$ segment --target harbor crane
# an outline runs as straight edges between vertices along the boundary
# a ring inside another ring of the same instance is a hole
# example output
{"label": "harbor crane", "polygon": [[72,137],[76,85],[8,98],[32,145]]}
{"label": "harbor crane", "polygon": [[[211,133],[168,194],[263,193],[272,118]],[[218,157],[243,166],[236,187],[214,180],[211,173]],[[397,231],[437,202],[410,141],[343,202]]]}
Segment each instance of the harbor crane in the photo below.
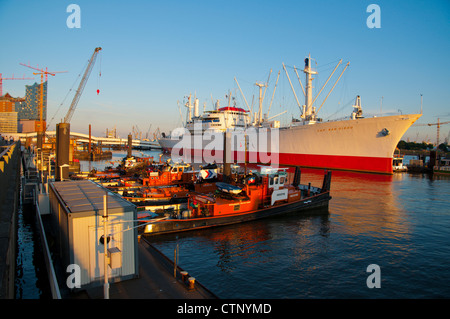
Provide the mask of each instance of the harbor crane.
{"label": "harbor crane", "polygon": [[0,96],[3,96],[3,80],[31,80],[35,78],[24,78],[26,77],[19,78],[15,78],[14,75],[10,78],[4,78],[2,77],[2,73],[0,73]]}
{"label": "harbor crane", "polygon": [[441,123],[439,118],[438,117],[437,123],[430,123],[426,125],[431,126],[436,125],[437,129],[437,134],[436,147],[439,147],[440,128],[440,126],[446,124],[450,123],[450,121],[442,122]]}
{"label": "harbor crane", "polygon": [[437,123],[419,124],[415,125],[418,126],[432,126],[436,125],[437,129],[436,143],[436,147],[439,147],[440,133],[440,129],[441,125],[449,124],[450,122],[450,121],[442,122],[441,123],[439,117],[437,120]]}
{"label": "harbor crane", "polygon": [[43,69],[36,68],[25,64],[21,63],[19,64],[35,70],[39,72],[33,72],[34,75],[40,75],[41,77],[41,81],[39,93],[39,123],[36,128],[36,131],[39,132],[44,133],[45,131],[46,126],[44,125],[43,118],[43,103],[44,88],[43,83],[44,85],[44,74],[46,77],[46,82],[47,80],[48,75],[55,76],[57,72],[58,73],[65,73],[68,71],[53,71],[49,72],[47,68]]}
{"label": "harbor crane", "polygon": [[150,128],[151,130],[152,125],[151,123],[146,133],[146,135],[145,139],[148,140],[149,138]]}
{"label": "harbor crane", "polygon": [[64,119],[64,123],[70,123],[70,121],[73,115],[82,93],[89,77],[96,60],[98,53],[98,52],[103,49],[100,47],[96,47],[90,59],[87,67],[84,73],[79,85],[72,102],[66,115]]}
{"label": "harbor crane", "polygon": [[[68,179],[69,173],[69,159],[70,137],[70,122],[85,86],[96,60],[98,53],[101,49],[101,47],[96,47],[89,61],[74,97],[67,113],[63,121],[56,125],[56,152],[55,167],[61,168],[56,170],[55,179],[58,180],[63,180]],[[91,154],[90,144],[88,153]]]}

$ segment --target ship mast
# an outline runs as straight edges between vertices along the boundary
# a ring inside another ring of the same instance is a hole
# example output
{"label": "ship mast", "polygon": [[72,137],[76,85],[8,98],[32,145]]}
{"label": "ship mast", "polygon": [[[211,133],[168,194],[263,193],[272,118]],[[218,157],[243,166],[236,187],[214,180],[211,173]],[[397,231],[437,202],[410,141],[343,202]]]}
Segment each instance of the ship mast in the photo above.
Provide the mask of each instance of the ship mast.
{"label": "ship mast", "polygon": [[188,108],[188,122],[191,122],[192,120],[192,109],[193,107],[191,101],[191,93],[190,93],[188,98],[188,102],[184,105]]}
{"label": "ship mast", "polygon": [[258,120],[258,125],[261,125],[262,123],[262,101],[263,103],[262,89],[263,87],[267,87],[267,85],[265,84],[260,83],[256,82],[255,85],[259,87],[259,103]]}

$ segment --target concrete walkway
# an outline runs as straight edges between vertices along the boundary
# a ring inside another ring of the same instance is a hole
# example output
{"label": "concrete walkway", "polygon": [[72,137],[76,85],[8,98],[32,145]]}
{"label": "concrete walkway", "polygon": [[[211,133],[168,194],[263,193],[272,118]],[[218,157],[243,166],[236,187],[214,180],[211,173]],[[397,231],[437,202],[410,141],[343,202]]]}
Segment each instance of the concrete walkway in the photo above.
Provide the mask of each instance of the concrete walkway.
{"label": "concrete walkway", "polygon": [[[177,271],[177,278],[174,278],[173,271],[173,264],[152,246],[148,244],[145,240],[141,240],[139,244],[139,278],[133,279],[111,284],[109,294],[110,299],[216,299],[217,297],[196,281],[195,289],[189,290],[187,285],[181,281],[180,268]],[[98,287],[87,290],[85,294],[78,295],[77,298],[103,299],[103,287]]]}
{"label": "concrete walkway", "polygon": [[[180,271],[184,270],[177,266],[176,279],[174,276],[174,266],[171,260],[164,255],[142,238],[138,245],[139,261],[139,277],[114,283],[110,283],[109,296],[110,299],[218,299],[215,295],[197,281],[194,289],[190,290],[187,284],[182,281]],[[59,275],[59,283],[60,289],[64,290],[63,299],[67,298],[72,299],[104,299],[103,286],[87,289],[75,294],[67,293],[64,288],[65,274]],[[33,157],[25,151],[26,166],[30,169],[34,168]],[[57,268],[61,272],[61,267],[57,261]],[[190,276],[195,276],[195,274],[190,274]],[[44,225],[48,222],[44,221]]]}

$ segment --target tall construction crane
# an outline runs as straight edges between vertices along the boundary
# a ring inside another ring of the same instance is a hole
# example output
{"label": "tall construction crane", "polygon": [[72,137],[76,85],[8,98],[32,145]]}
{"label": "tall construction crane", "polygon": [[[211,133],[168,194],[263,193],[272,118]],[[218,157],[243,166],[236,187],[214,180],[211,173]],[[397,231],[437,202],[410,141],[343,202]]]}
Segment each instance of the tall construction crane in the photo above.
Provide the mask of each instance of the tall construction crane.
{"label": "tall construction crane", "polygon": [[11,78],[4,78],[2,77],[2,73],[0,73],[0,96],[3,96],[3,87],[2,89],[3,84],[3,80],[31,80],[35,78],[24,78],[26,77],[18,78],[14,78],[14,74]]}
{"label": "tall construction crane", "polygon": [[76,92],[72,102],[66,115],[64,119],[64,123],[70,123],[70,121],[74,113],[76,107],[83,91],[88,79],[96,60],[98,52],[103,49],[100,47],[96,47],[90,59],[87,67],[80,82],[79,86]]}
{"label": "tall construction crane", "polygon": [[47,76],[50,75],[55,76],[57,72],[58,73],[64,73],[68,71],[54,71],[50,72],[46,70],[37,68],[32,66],[21,63],[19,64],[32,69],[39,71],[37,72],[33,72],[34,75],[41,75],[41,81],[39,93],[39,123],[37,128],[37,132],[45,132],[46,127],[43,122],[43,97],[44,85],[43,87],[44,81],[44,75],[46,76],[46,80],[47,80]]}
{"label": "tall construction crane", "polygon": [[437,134],[436,147],[439,147],[440,130],[440,126],[446,124],[450,123],[450,121],[442,122],[441,123],[439,118],[438,117],[437,123],[430,123],[426,125],[431,126],[436,125],[437,127]]}
{"label": "tall construction crane", "polygon": [[417,126],[432,126],[436,125],[437,129],[436,146],[437,147],[439,147],[440,133],[440,126],[442,125],[449,124],[450,122],[450,121],[442,122],[441,123],[439,117],[437,120],[437,123],[420,124],[414,125]]}

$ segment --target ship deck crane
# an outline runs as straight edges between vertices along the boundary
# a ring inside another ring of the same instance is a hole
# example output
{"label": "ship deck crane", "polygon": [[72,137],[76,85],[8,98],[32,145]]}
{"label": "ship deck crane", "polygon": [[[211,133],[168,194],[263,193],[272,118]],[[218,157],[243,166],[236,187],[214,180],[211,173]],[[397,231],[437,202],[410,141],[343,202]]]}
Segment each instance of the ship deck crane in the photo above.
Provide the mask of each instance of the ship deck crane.
{"label": "ship deck crane", "polygon": [[84,73],[79,85],[72,102],[66,115],[64,119],[64,123],[70,123],[70,121],[73,115],[82,93],[89,77],[96,60],[98,52],[103,49],[100,47],[96,47],[90,59],[87,67]]}

